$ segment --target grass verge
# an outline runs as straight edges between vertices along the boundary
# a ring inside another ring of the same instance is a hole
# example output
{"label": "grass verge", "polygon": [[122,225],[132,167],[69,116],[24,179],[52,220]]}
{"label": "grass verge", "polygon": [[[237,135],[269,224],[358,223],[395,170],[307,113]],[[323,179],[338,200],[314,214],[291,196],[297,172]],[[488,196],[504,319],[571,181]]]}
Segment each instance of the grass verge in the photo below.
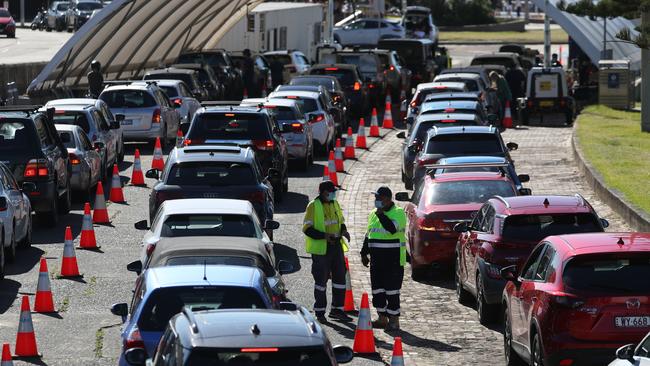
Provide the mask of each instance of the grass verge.
{"label": "grass verge", "polygon": [[[544,41],[544,34],[543,30],[529,30],[531,31],[519,32],[511,31],[489,32],[464,31],[460,32],[441,32],[439,36],[439,42],[486,42],[521,43],[538,43]],[[568,34],[561,29],[551,29],[551,39],[552,43],[568,43]]]}
{"label": "grass verge", "polygon": [[103,354],[104,329],[102,328],[101,328],[96,331],[95,338],[95,346],[94,353],[96,357],[97,358],[101,358]]}
{"label": "grass verge", "polygon": [[577,130],[578,142],[583,152],[584,156],[601,175],[606,185],[623,193],[626,200],[650,214],[650,197],[648,193],[650,178],[650,134],[640,132],[640,113],[619,111],[602,106],[590,106],[583,110],[577,121]]}

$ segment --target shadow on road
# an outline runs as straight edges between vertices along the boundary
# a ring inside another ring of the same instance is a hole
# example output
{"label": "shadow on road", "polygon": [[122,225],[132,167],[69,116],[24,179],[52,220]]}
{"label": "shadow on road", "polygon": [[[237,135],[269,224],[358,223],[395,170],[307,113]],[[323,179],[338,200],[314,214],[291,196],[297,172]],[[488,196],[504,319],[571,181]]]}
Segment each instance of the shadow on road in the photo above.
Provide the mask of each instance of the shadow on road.
{"label": "shadow on road", "polygon": [[[40,259],[44,254],[44,251],[38,248],[34,247],[30,247],[23,250],[19,250],[16,257],[16,261],[13,263],[7,264],[5,271],[6,275],[17,275],[29,272],[31,270],[39,263]],[[4,282],[1,283],[4,285]]]}
{"label": "shadow on road", "polygon": [[462,350],[462,348],[445,343],[430,339],[422,338],[402,329],[398,332],[390,333],[395,336],[402,336],[402,342],[408,345],[415,347],[419,347],[424,348],[433,349],[437,351],[450,352],[457,352]]}
{"label": "shadow on road", "polygon": [[309,201],[309,197],[303,194],[295,192],[288,192],[284,195],[283,200],[275,209],[275,213],[283,214],[286,213],[300,213],[304,212],[307,205]]}
{"label": "shadow on road", "polygon": [[286,245],[279,243],[274,243],[274,250],[276,261],[283,260],[287,261],[293,265],[294,269],[291,273],[295,273],[300,271],[301,267],[300,262],[296,249]]}
{"label": "shadow on road", "polygon": [[20,282],[5,278],[0,284],[0,314],[5,313],[12,305],[17,296],[18,291],[21,286]]}

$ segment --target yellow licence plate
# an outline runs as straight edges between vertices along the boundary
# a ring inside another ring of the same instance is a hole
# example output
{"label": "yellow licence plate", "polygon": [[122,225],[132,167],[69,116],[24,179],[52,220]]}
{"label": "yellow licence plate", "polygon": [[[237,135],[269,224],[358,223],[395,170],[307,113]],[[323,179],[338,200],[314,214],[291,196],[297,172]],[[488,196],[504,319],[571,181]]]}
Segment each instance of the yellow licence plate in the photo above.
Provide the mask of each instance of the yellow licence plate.
{"label": "yellow licence plate", "polygon": [[540,101],[539,105],[541,106],[539,107],[552,107],[554,106],[554,102],[552,101]]}

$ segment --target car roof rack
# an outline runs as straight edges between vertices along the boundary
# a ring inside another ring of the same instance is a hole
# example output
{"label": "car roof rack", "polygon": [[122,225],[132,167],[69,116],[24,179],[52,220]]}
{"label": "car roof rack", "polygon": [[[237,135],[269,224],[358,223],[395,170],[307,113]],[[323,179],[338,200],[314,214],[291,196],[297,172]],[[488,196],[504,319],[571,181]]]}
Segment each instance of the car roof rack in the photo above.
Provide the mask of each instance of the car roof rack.
{"label": "car roof rack", "polygon": [[190,307],[188,306],[184,306],[182,310],[182,314],[188,319],[192,333],[197,334],[199,333],[198,323]]}

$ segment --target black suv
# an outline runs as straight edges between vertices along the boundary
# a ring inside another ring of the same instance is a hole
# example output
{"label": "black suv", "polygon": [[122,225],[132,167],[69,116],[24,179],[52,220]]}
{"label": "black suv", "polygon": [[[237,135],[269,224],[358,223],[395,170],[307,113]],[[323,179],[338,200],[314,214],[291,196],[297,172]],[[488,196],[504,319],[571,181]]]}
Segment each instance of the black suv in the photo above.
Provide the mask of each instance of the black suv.
{"label": "black suv", "polygon": [[206,89],[209,100],[219,100],[223,99],[224,90],[222,84],[218,81],[218,77],[212,68],[204,64],[197,64],[191,63],[189,64],[175,64],[170,67],[180,69],[195,70],[198,74],[198,78],[202,86]]}
{"label": "black suv", "polygon": [[184,64],[191,63],[199,63],[209,65],[217,75],[219,81],[224,87],[225,92],[224,99],[229,100],[241,100],[243,96],[244,85],[241,71],[236,68],[228,52],[220,49],[206,50],[191,52],[186,52],[181,54],[178,59],[178,63]]}
{"label": "black suv", "polygon": [[[262,168],[262,175],[271,177],[276,200],[280,201],[284,193],[288,191],[288,154],[287,145],[277,122],[265,109],[252,107],[234,107],[211,107],[203,108],[197,111],[186,133],[185,146],[206,145],[231,145],[252,147]],[[272,168],[277,170],[277,174],[270,175],[268,170]],[[284,132],[291,132],[290,124]]]}
{"label": "black suv", "polygon": [[432,81],[437,72],[437,66],[435,60],[435,46],[434,42],[428,39],[383,39],[378,42],[378,48],[396,51],[399,56],[406,62],[405,67],[412,71],[411,88],[416,88],[418,84]]}
{"label": "black suv", "polygon": [[28,192],[32,207],[43,223],[53,226],[58,222],[58,215],[68,213],[71,206],[71,190],[70,185],[71,167],[67,151],[56,131],[53,121],[54,109],[49,109],[45,112],[38,112],[39,106],[17,106],[15,107],[0,107],[0,161],[6,165],[13,174],[17,182],[21,185],[25,182],[33,182],[37,189]]}
{"label": "black suv", "polygon": [[387,80],[384,73],[383,63],[380,57],[371,50],[357,50],[359,49],[349,50],[345,49],[334,54],[338,63],[347,64],[352,64],[357,66],[368,88],[369,99],[371,107],[379,109],[384,107],[385,103],[387,88]]}
{"label": "black suv", "polygon": [[[283,303],[284,307],[291,310],[271,310],[261,309],[192,311],[189,307],[185,307],[182,312],[171,319],[152,359],[147,360],[147,365],[187,366],[202,365],[305,365],[332,366],[349,362],[353,359],[353,352],[348,346],[332,346],[323,329],[304,307]],[[134,351],[142,356],[130,359],[143,359],[144,351]]]}

